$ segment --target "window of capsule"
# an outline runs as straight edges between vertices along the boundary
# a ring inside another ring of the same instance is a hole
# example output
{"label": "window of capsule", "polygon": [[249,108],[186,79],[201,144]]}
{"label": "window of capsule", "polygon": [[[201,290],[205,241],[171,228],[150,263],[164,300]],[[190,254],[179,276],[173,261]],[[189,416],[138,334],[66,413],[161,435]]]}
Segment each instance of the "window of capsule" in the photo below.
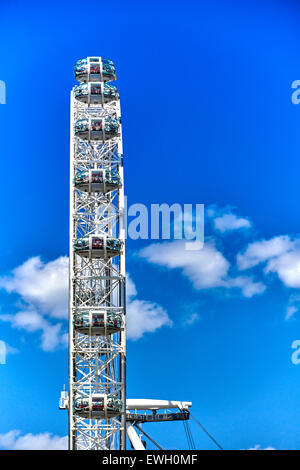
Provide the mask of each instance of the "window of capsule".
{"label": "window of capsule", "polygon": [[107,117],[105,118],[101,118],[81,119],[76,121],[74,125],[74,131],[75,135],[83,139],[92,140],[106,140],[110,139],[119,135],[119,121],[114,118]]}
{"label": "window of capsule", "polygon": [[81,171],[77,172],[74,178],[74,186],[78,189],[82,191],[95,192],[103,192],[112,191],[119,188],[121,185],[121,180],[119,174],[104,170],[92,169],[87,171]]}
{"label": "window of capsule", "polygon": [[105,237],[97,235],[91,235],[93,236],[83,237],[76,239],[73,245],[74,251],[78,254],[84,257],[98,258],[111,257],[119,255],[121,251],[123,243],[120,239],[109,237]]}
{"label": "window of capsule", "polygon": [[101,335],[105,334],[112,334],[119,331],[123,328],[123,317],[121,312],[109,311],[98,311],[92,312],[88,311],[84,311],[74,315],[74,328],[85,334],[89,334],[91,329],[93,335],[97,334]]}
{"label": "window of capsule", "polygon": [[75,398],[74,403],[74,410],[77,414],[86,415],[92,413],[101,417],[110,416],[108,417],[116,416],[120,414],[122,409],[122,401],[118,398],[110,394],[104,395],[96,395],[96,394],[89,397],[83,397]]}
{"label": "window of capsule", "polygon": [[75,73],[75,77],[78,81],[83,82],[89,82],[104,81],[104,82],[116,80],[115,68],[114,63],[110,60],[98,57],[91,57],[79,60],[75,64],[74,69]]}
{"label": "window of capsule", "polygon": [[116,86],[107,84],[103,84],[100,82],[96,83],[82,83],[74,87],[74,94],[75,98],[81,102],[85,103],[89,102],[93,104],[108,103],[112,101],[117,100],[119,97]]}

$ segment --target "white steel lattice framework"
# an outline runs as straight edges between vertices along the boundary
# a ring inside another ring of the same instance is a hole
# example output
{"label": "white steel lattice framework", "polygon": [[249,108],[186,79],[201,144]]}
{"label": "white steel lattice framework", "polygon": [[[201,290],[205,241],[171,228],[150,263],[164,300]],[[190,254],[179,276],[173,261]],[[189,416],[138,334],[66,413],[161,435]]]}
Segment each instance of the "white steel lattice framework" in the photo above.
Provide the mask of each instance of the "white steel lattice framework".
{"label": "white steel lattice framework", "polygon": [[[117,94],[106,101],[104,94],[107,79],[102,74],[103,62],[101,58],[88,58],[85,65],[88,73],[83,81],[87,91],[87,100],[79,101],[74,88],[71,93],[70,201],[70,273],[69,306],[69,448],[87,450],[126,449],[126,344],[125,299],[125,248],[123,158],[120,104]],[[96,80],[100,93],[98,102],[94,102],[90,99],[91,87]],[[107,322],[109,315],[120,318],[119,327],[110,331]],[[106,132],[105,123],[111,119],[118,122],[116,134]],[[88,130],[86,134],[76,133],[74,129],[77,121],[84,122]],[[122,247],[112,255],[107,240],[114,240]],[[113,413],[107,404],[113,398],[119,405],[119,413]],[[85,190],[74,182],[79,175],[85,175],[86,184]],[[76,328],[75,318],[86,318],[86,329]],[[96,328],[91,318],[100,318],[103,328]],[[91,64],[94,60],[99,67],[95,75],[91,74]],[[111,174],[118,185],[109,185]],[[85,241],[85,251],[79,249],[81,241]],[[93,182],[102,180],[102,184],[97,187]],[[94,397],[98,397],[98,410],[94,402]],[[87,405],[81,409],[73,403]]]}

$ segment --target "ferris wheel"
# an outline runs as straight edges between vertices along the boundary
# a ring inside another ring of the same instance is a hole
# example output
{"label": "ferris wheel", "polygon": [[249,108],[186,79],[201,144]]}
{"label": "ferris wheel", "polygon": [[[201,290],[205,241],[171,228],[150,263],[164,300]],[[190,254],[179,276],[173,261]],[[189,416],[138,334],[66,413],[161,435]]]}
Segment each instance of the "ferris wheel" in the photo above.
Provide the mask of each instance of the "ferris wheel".
{"label": "ferris wheel", "polygon": [[75,63],[75,77],[80,83],[71,90],[70,167],[70,216],[69,353],[69,391],[61,392],[60,409],[69,409],[69,450],[99,450],[126,449],[126,435],[134,449],[146,449],[141,434],[147,435],[139,426],[143,423],[181,420],[185,422],[189,419],[191,403],[165,400],[126,399],[126,308],[125,285],[126,281],[125,258],[124,193],[123,152],[120,103],[117,87],[108,82],[116,80],[115,66],[111,60],[98,57],[88,57]]}

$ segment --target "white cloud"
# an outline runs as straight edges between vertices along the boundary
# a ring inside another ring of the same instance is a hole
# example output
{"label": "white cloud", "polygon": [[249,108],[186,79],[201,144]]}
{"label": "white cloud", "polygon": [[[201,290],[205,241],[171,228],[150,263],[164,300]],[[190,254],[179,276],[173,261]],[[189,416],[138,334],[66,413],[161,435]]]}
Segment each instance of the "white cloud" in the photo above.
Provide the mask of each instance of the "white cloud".
{"label": "white cloud", "polygon": [[127,326],[127,334],[128,338],[134,340],[138,339],[142,337],[144,333],[153,332],[159,328],[163,326],[171,326],[172,323],[168,316],[167,312],[160,306],[156,304],[149,302],[141,300],[136,299],[129,302],[127,308],[128,321]]}
{"label": "white cloud", "polygon": [[234,207],[228,206],[222,208],[218,208],[217,205],[211,205],[206,208],[206,213],[207,217],[213,221],[214,228],[222,233],[229,231],[244,229],[251,229],[252,225],[251,221],[246,217],[241,217],[235,214],[234,213]]}
{"label": "white cloud", "polygon": [[216,229],[223,233],[227,231],[231,231],[239,229],[249,229],[251,226],[251,222],[246,218],[239,217],[231,213],[227,214],[225,214],[221,216],[214,219],[214,223],[215,229]]}
{"label": "white cloud", "polygon": [[43,331],[41,339],[42,339],[41,346],[44,351],[53,351],[60,345],[66,346],[65,336],[64,334],[61,338],[60,333],[60,332],[62,325],[60,324],[52,325],[48,324],[47,326],[43,328]]}
{"label": "white cloud", "polygon": [[[288,235],[275,237],[269,240],[263,240],[249,244],[245,252],[237,255],[237,262],[239,269],[243,270],[251,268],[261,263],[265,263],[264,272],[267,274],[272,272],[276,273],[278,277],[285,286],[292,288],[300,288],[300,240],[296,239],[292,240]],[[290,309],[289,316],[291,313]]]}
{"label": "white cloud", "polygon": [[38,434],[34,434],[30,433],[22,435],[20,430],[13,430],[4,434],[0,434],[0,448],[7,450],[67,450],[68,446],[68,436],[61,437],[47,432]]}
{"label": "white cloud", "polygon": [[[22,329],[28,332],[41,332],[41,348],[45,351],[53,351],[60,347],[68,346],[68,334],[62,332],[62,323],[53,324],[44,316],[48,315],[52,318],[67,318],[68,290],[68,257],[62,257],[47,263],[42,262],[41,257],[33,257],[14,269],[10,275],[0,278],[0,287],[4,288],[8,293],[18,293],[27,305],[20,311],[15,314],[0,314],[0,320],[10,322],[13,328]],[[137,294],[136,286],[128,275],[127,280],[127,293],[128,303],[127,307],[128,329],[128,339],[137,339],[142,337],[145,332],[152,332],[164,325],[171,326],[171,321],[163,308],[157,304],[135,298]]]}
{"label": "white cloud", "polygon": [[0,314],[0,320],[10,322],[14,328],[23,329],[30,332],[34,332],[39,330],[43,328],[46,323],[47,323],[43,316],[41,315],[32,308],[28,310],[21,311],[13,315],[11,314]]}
{"label": "white cloud", "polygon": [[136,287],[129,274],[127,272],[126,281],[126,295],[129,300],[137,295],[137,291]]}
{"label": "white cloud", "polygon": [[57,347],[66,347],[68,334],[61,333],[62,323],[52,324],[44,317],[47,315],[52,318],[58,318],[63,319],[67,318],[68,310],[68,257],[60,257],[53,261],[46,263],[42,262],[41,257],[32,257],[21,265],[12,270],[12,274],[0,278],[0,286],[9,293],[15,293],[21,296],[22,301],[26,303],[25,307],[20,311],[15,314],[4,314],[0,315],[0,320],[10,322],[13,328],[22,329],[28,332],[41,331],[41,348],[45,351],[54,351]]}
{"label": "white cloud", "polygon": [[127,273],[127,279],[126,283],[127,287],[127,306],[126,310],[127,322],[127,335],[128,339],[136,340],[142,337],[146,333],[153,332],[162,327],[163,326],[172,326],[172,322],[168,316],[167,312],[158,304],[143,300],[135,299],[137,292],[136,287],[129,275]]}
{"label": "white cloud", "polygon": [[295,244],[290,240],[289,236],[279,236],[273,238],[269,240],[263,240],[251,243],[248,246],[244,253],[238,254],[237,258],[237,262],[239,269],[243,270],[251,268],[274,257],[278,257],[290,250],[294,248]]}
{"label": "white cloud", "polygon": [[53,261],[46,263],[42,262],[41,257],[32,257],[24,263],[13,270],[11,275],[0,278],[0,287],[4,288],[9,293],[13,292],[18,294],[23,298],[25,302],[50,315],[55,318],[67,318],[68,292],[68,257],[60,257]]}
{"label": "white cloud", "polygon": [[51,325],[42,315],[32,308],[28,309],[29,310],[20,311],[15,314],[4,314],[0,315],[0,320],[5,321],[11,323],[12,327],[19,329],[23,329],[30,332],[42,331],[41,342],[41,348],[45,351],[54,351],[57,347],[62,346],[66,346],[66,334],[61,334],[60,331],[62,326],[61,322],[55,325]]}
{"label": "white cloud", "polygon": [[231,277],[229,273],[230,264],[223,255],[215,246],[214,242],[211,240],[206,242],[201,250],[186,250],[184,241],[177,241],[152,244],[140,251],[140,255],[148,261],[158,265],[173,269],[181,269],[184,275],[189,278],[196,289],[206,289],[218,287],[229,288],[240,288],[243,294],[248,297],[261,293],[265,290],[264,284],[253,281],[252,277]]}
{"label": "white cloud", "polygon": [[152,263],[170,268],[177,268],[182,269],[184,274],[190,279],[196,288],[201,289],[224,285],[224,278],[226,277],[229,267],[229,263],[224,257],[221,252],[217,250],[212,242],[208,242],[204,244],[203,249],[190,251],[185,249],[185,241],[179,240],[170,242],[152,244],[140,251],[140,255]]}
{"label": "white cloud", "polygon": [[271,272],[275,272],[283,283],[288,287],[295,288],[300,288],[300,249],[295,249],[295,250],[281,255],[277,257],[270,260],[267,265],[265,271],[267,273]]}
{"label": "white cloud", "polygon": [[18,435],[20,434],[20,431],[16,430],[12,430],[4,434],[0,434],[0,448],[2,448],[12,450],[12,448],[14,445]]}
{"label": "white cloud", "polygon": [[249,450],[276,450],[275,448],[270,446],[263,448],[262,449],[261,445],[257,444],[253,447],[249,448]]}
{"label": "white cloud", "polygon": [[266,290],[266,286],[261,282],[255,282],[252,277],[244,276],[239,276],[235,278],[229,278],[227,281],[227,287],[231,288],[234,287],[238,287],[241,289],[244,296],[250,298],[257,294],[261,294],[262,293]]}

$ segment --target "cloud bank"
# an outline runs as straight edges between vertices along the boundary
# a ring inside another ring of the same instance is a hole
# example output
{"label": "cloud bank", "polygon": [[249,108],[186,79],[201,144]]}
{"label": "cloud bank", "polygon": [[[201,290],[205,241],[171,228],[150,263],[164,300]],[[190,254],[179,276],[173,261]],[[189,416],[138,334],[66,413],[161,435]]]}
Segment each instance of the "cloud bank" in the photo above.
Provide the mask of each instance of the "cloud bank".
{"label": "cloud bank", "polygon": [[48,432],[38,434],[34,434],[30,433],[22,435],[21,431],[17,430],[13,430],[0,435],[0,448],[7,450],[67,450],[68,446],[68,436],[61,437]]}

